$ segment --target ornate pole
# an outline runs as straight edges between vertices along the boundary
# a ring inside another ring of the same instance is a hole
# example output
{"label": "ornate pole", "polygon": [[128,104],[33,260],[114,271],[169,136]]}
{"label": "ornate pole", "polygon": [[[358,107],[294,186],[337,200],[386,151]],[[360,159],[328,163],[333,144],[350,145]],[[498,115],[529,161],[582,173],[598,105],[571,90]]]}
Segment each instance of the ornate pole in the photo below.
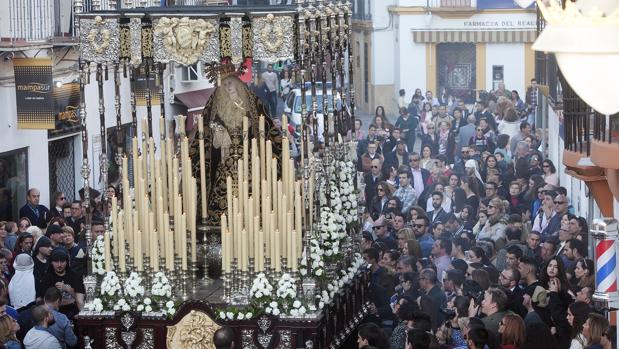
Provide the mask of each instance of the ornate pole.
{"label": "ornate pole", "polygon": [[329,15],[329,38],[331,73],[332,95],[331,95],[334,114],[334,129],[338,130],[339,121],[338,123],[339,115],[343,110],[343,103],[341,103],[342,111],[337,112],[337,66],[338,44],[338,23],[336,14],[337,8],[334,3],[330,3],[326,13]]}
{"label": "ornate pole", "polygon": [[352,4],[347,0],[346,3],[346,14],[345,18],[346,28],[346,39],[348,43],[348,55],[349,81],[350,115],[351,118],[349,127],[351,138],[354,133],[355,121],[355,98],[354,77],[353,50],[351,34],[352,32],[351,28],[352,24]]}
{"label": "ornate pole", "polygon": [[[107,155],[107,142],[105,120],[104,89],[103,91],[103,68],[102,64],[97,64],[97,69],[96,76],[98,87],[98,94],[100,126],[101,146],[101,153],[99,159],[99,165],[101,169],[101,179],[103,183],[104,190],[102,197],[102,203],[104,208],[107,208],[107,195],[104,193],[107,188],[108,160]],[[105,226],[107,231],[109,222],[108,218],[104,217]]]}
{"label": "ornate pole", "polygon": [[325,7],[322,0],[318,0],[315,14],[317,30],[316,28],[318,42],[316,47],[320,56],[321,64],[322,99],[323,128],[323,135],[325,144],[325,148],[329,146],[329,140],[330,136],[329,129],[329,115],[327,95],[326,76],[326,55],[325,53],[328,40],[326,35],[328,29],[326,20]]}
{"label": "ornate pole", "polygon": [[[85,90],[85,85],[88,80],[84,69],[86,65],[85,63],[80,63],[80,104],[79,113],[81,124],[82,150],[82,163],[81,172],[84,182],[84,204],[86,211],[84,234],[84,238],[86,242],[88,253],[90,256],[92,247],[91,224],[92,213],[90,207],[90,187],[89,182],[90,168],[88,158],[88,137],[86,121]],[[88,303],[93,299],[96,287],[96,277],[92,273],[92,263],[87,260],[87,275],[84,279],[84,285],[87,292],[85,301]]]}
{"label": "ornate pole", "polygon": [[[115,162],[117,166],[118,170],[119,178],[122,173],[122,168],[123,146],[123,140],[121,107],[120,88],[120,77],[119,62],[114,62],[114,73],[115,95],[116,128],[116,145],[117,145],[115,157]],[[119,185],[122,191],[122,179]],[[129,187],[124,189],[129,190]],[[118,192],[117,195],[118,198]]]}

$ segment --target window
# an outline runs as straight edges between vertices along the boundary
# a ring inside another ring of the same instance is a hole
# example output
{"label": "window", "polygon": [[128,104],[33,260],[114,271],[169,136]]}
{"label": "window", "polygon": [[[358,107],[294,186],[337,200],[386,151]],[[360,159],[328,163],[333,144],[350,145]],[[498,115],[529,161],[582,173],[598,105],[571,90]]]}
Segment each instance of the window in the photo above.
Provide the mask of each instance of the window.
{"label": "window", "polygon": [[28,158],[27,147],[9,152],[0,153],[0,220],[10,220],[15,221],[19,218],[18,214],[20,207],[24,205],[26,201],[26,192],[28,188]]}

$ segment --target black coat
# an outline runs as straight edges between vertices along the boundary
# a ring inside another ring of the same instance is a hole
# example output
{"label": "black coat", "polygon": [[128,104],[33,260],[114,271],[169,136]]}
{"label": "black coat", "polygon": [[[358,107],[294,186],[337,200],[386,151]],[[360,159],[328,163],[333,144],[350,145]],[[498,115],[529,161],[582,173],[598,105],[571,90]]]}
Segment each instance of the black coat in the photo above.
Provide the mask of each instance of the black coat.
{"label": "black coat", "polygon": [[50,218],[50,213],[48,208],[43,205],[37,205],[35,210],[38,210],[38,216],[35,211],[27,204],[20,208],[19,217],[25,217],[29,219],[32,225],[35,225],[41,229],[45,229]]}

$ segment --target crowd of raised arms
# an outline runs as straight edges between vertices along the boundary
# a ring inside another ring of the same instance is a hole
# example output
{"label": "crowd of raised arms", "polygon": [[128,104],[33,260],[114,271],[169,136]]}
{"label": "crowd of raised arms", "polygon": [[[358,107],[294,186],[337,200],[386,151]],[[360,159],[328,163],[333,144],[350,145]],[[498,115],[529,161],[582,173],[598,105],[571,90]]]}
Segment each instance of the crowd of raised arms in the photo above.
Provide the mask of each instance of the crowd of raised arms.
{"label": "crowd of raised arms", "polygon": [[370,314],[358,331],[358,348],[401,349],[452,348],[554,349],[615,348],[614,330],[604,316],[594,311],[592,297],[595,290],[593,261],[588,257],[588,225],[585,219],[575,214],[565,187],[561,186],[555,165],[546,156],[542,130],[534,126],[537,88],[533,80],[524,102],[516,91],[507,91],[502,83],[497,90],[480,94],[471,111],[463,100],[443,94],[437,98],[428,90],[424,95],[418,88],[410,100],[400,91],[399,116],[390,118],[379,105],[372,123],[365,127],[358,119],[355,132],[358,143],[358,170],[363,172],[365,211],[363,218],[362,252],[371,274],[369,290]]}

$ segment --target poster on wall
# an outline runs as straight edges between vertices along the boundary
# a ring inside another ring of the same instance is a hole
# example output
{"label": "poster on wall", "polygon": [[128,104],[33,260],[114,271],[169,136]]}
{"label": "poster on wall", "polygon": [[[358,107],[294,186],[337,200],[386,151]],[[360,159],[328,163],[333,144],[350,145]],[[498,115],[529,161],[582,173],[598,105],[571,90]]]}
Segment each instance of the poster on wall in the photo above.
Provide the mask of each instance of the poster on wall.
{"label": "poster on wall", "polygon": [[58,87],[53,87],[53,94],[55,121],[55,128],[48,131],[48,137],[52,138],[68,134],[75,133],[80,131],[80,122],[78,110],[80,99],[80,88],[79,83],[75,82],[71,83],[65,83]]}
{"label": "poster on wall", "polygon": [[16,90],[17,122],[18,128],[25,129],[53,129],[55,125],[54,110],[52,88],[53,84],[52,67],[52,58],[16,58],[13,60]]}
{"label": "poster on wall", "polygon": [[159,106],[160,102],[159,93],[159,80],[155,73],[151,71],[148,77],[143,69],[139,69],[135,81],[135,86],[136,106],[146,106],[146,99],[147,91],[150,91],[151,97],[151,106]]}

